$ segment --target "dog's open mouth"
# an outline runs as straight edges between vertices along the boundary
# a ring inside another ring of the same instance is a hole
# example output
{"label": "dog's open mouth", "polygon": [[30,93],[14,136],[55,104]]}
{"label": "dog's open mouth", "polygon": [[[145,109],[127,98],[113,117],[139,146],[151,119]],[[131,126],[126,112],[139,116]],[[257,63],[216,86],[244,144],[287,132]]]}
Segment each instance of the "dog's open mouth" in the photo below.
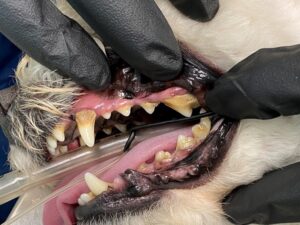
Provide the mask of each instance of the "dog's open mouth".
{"label": "dog's open mouth", "polygon": [[[234,135],[237,125],[234,121],[214,115],[209,117],[204,117],[196,124],[155,137],[142,142],[135,146],[124,157],[98,178],[87,170],[84,176],[86,181],[76,185],[61,195],[45,204],[44,219],[44,224],[58,224],[62,219],[66,224],[78,221],[95,219],[104,220],[110,217],[121,216],[129,212],[134,213],[154,205],[163,195],[165,190],[177,188],[193,188],[205,183],[214,172],[224,157]],[[131,68],[108,48],[107,53],[113,76],[111,85],[105,90],[100,92],[81,90],[70,103],[71,107],[63,112],[63,116],[57,117],[55,124],[51,124],[44,141],[36,141],[44,150],[46,160],[54,160],[62,154],[79,149],[83,146],[93,147],[96,142],[104,137],[120,132],[126,132],[137,126],[141,126],[164,121],[176,121],[184,117],[188,118],[199,114],[201,107],[205,107],[204,96],[206,90],[210,88],[220,73],[205,64],[184,50],[184,67],[177,79],[170,81],[150,81]],[[49,98],[55,102],[55,96],[51,94]]]}

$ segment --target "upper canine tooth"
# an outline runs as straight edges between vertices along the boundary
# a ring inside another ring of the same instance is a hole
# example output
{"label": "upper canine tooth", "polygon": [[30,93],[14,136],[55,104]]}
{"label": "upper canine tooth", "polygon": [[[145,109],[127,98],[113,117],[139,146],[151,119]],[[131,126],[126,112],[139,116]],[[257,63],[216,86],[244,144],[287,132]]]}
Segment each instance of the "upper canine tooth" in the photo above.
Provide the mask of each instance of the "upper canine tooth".
{"label": "upper canine tooth", "polygon": [[82,110],[84,111],[77,112],[76,115],[76,120],[78,127],[79,132],[83,140],[88,147],[93,147],[95,142],[94,125],[95,127],[96,113],[92,110]]}
{"label": "upper canine tooth", "polygon": [[185,95],[180,95],[169,98],[162,101],[165,105],[173,109],[181,114],[186,117],[190,117],[192,114],[193,108],[195,108],[199,106],[199,105],[198,101],[196,97],[190,94],[183,94]]}
{"label": "upper canine tooth", "polygon": [[192,131],[194,138],[198,141],[204,140],[206,138],[210,131],[211,127],[211,122],[209,118],[207,117],[203,118],[202,118],[199,124],[197,124],[192,127]]}
{"label": "upper canine tooth", "polygon": [[117,108],[119,109],[115,110],[124,116],[128,117],[130,114],[131,110],[131,106],[123,106],[125,107]]}
{"label": "upper canine tooth", "polygon": [[125,133],[127,130],[127,126],[123,124],[119,124],[117,122],[114,126],[120,131],[123,133]]}
{"label": "upper canine tooth", "polygon": [[195,144],[195,141],[193,137],[188,137],[183,135],[179,135],[177,141],[176,151],[177,150],[184,150],[192,148]]}
{"label": "upper canine tooth", "polygon": [[57,148],[57,140],[52,136],[48,136],[46,139],[48,146],[54,149]]}
{"label": "upper canine tooth", "polygon": [[110,119],[111,115],[111,112],[106,112],[108,113],[105,113],[101,116],[106,119]]}
{"label": "upper canine tooth", "polygon": [[95,196],[99,195],[103,192],[108,190],[108,183],[104,182],[94,175],[90,173],[86,173],[84,177],[85,179],[85,181],[90,190]]}
{"label": "upper canine tooth", "polygon": [[139,105],[149,114],[152,114],[155,110],[155,109],[159,103],[154,103],[146,102]]}
{"label": "upper canine tooth", "polygon": [[53,135],[57,140],[61,142],[65,141],[65,133],[64,135],[65,129],[65,125],[61,123],[57,124],[53,130],[52,135],[53,133]]}
{"label": "upper canine tooth", "polygon": [[160,151],[156,153],[155,156],[155,161],[160,162],[163,160],[168,159],[172,158],[171,157],[171,154],[169,152],[165,151]]}

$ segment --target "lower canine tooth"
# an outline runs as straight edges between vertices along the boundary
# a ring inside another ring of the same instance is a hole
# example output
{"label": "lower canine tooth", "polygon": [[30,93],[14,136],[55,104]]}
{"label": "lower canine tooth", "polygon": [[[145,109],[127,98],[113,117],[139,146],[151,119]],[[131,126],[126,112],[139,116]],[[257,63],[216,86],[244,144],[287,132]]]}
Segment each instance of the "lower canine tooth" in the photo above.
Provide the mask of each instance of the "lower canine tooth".
{"label": "lower canine tooth", "polygon": [[198,101],[196,97],[190,94],[184,94],[186,95],[181,95],[175,96],[171,98],[163,100],[163,103],[167,106],[178,112],[184,116],[186,117],[190,117],[192,114],[193,108],[195,108],[199,106],[199,105]]}
{"label": "lower canine tooth", "polygon": [[131,106],[125,106],[123,107],[122,107],[116,110],[118,112],[124,116],[128,117],[130,114],[131,110]]}
{"label": "lower canine tooth", "polygon": [[103,128],[103,132],[108,135],[110,135],[112,132],[112,128]]}
{"label": "lower canine tooth", "polygon": [[159,103],[151,103],[148,102],[144,103],[140,104],[140,105],[148,114],[152,114],[155,110],[155,109]]}
{"label": "lower canine tooth", "polygon": [[156,153],[155,156],[155,161],[160,162],[164,160],[169,159],[171,158],[171,154],[169,152],[165,151],[160,151]]}
{"label": "lower canine tooth", "polygon": [[53,133],[53,135],[57,140],[61,142],[65,141],[65,133],[64,135],[65,129],[65,125],[60,123],[61,124],[57,124],[53,130],[52,135]]}
{"label": "lower canine tooth", "polygon": [[127,126],[123,124],[115,124],[114,126],[120,131],[123,133],[125,133],[127,130]]}
{"label": "lower canine tooth", "polygon": [[187,150],[191,148],[195,145],[195,141],[193,137],[188,137],[183,135],[179,135],[177,141],[177,142],[176,150]]}
{"label": "lower canine tooth", "polygon": [[85,179],[85,181],[90,190],[95,196],[99,195],[103,192],[108,190],[108,183],[105,182],[101,180],[94,175],[90,173],[86,173],[84,177]]}
{"label": "lower canine tooth", "polygon": [[52,136],[48,136],[46,139],[48,146],[54,149],[57,147],[57,140]]}
{"label": "lower canine tooth", "polygon": [[82,110],[84,111],[77,112],[76,115],[76,120],[78,127],[79,132],[85,144],[89,147],[93,147],[95,142],[94,125],[95,127],[96,113],[92,110]]}

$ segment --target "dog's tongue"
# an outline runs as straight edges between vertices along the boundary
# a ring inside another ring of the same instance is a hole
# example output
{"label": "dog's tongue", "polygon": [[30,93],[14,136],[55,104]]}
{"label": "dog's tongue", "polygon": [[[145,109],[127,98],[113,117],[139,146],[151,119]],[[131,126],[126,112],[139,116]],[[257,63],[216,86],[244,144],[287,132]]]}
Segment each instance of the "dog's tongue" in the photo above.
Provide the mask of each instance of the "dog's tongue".
{"label": "dog's tongue", "polygon": [[[115,177],[129,168],[135,169],[142,163],[151,158],[157,152],[162,150],[169,151],[174,150],[176,146],[178,135],[192,136],[191,127],[187,127],[149,139],[138,144],[109,169],[101,174],[99,177],[103,180],[111,183]],[[64,224],[68,225],[72,224],[76,224],[74,213],[74,209],[77,205],[77,201],[81,194],[89,192],[88,188],[84,181],[75,185],[47,203],[45,204],[43,212],[43,223],[46,225],[54,225],[52,224],[60,225]],[[113,162],[113,159],[110,160],[92,167],[78,175],[67,179],[62,182],[59,187],[61,187],[74,180],[83,179],[84,174],[88,171],[96,171]]]}

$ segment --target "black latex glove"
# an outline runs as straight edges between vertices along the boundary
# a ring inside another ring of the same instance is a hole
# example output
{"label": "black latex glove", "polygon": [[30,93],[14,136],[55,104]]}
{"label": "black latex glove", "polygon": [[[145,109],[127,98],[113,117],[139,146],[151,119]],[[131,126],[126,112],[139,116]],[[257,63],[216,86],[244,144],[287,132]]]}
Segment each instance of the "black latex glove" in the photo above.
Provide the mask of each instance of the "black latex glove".
{"label": "black latex glove", "polygon": [[247,224],[251,223],[268,224],[279,223],[296,222],[300,222],[300,163],[295,164],[278,170],[265,175],[262,179],[250,185],[241,187],[232,192],[227,198],[224,203],[224,210],[231,218],[232,222],[239,224]]}
{"label": "black latex glove", "polygon": [[[74,21],[66,17],[48,0],[0,0],[0,31],[22,50],[42,64],[53,70],[57,70],[63,76],[70,77],[75,81],[91,89],[103,89],[110,83],[110,72],[104,55],[90,36]],[[179,72],[182,65],[181,53],[176,40],[167,22],[153,0],[142,1],[138,0],[123,1],[105,0],[68,0],[78,12],[105,41],[109,45],[126,61],[133,67],[148,77],[158,80],[173,79]]]}
{"label": "black latex glove", "polygon": [[231,69],[224,75],[216,81],[213,89],[206,94],[206,104],[211,110],[219,114],[238,119],[253,118],[267,119],[283,115],[300,114],[300,44],[295,46],[275,48],[271,49],[262,49],[249,56]]}

